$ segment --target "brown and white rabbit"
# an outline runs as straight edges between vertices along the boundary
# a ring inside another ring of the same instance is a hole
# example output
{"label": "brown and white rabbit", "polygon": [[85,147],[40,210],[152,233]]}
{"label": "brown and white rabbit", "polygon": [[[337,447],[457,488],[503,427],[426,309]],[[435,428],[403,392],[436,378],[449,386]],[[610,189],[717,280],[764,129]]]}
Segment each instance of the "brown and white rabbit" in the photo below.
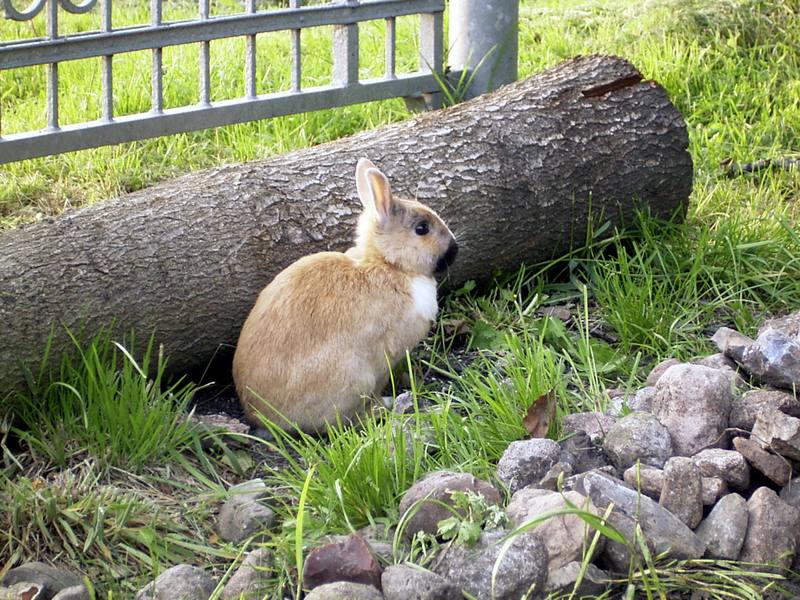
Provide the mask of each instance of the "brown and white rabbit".
{"label": "brown and white rabbit", "polygon": [[322,252],[304,257],[285,269],[261,292],[241,331],[233,362],[234,382],[249,421],[259,426],[259,412],[285,430],[296,426],[305,431],[320,431],[340,418],[346,423],[366,409],[370,398],[379,398],[393,367],[427,334],[438,311],[434,273],[444,271],[456,257],[457,244],[452,233],[436,213],[416,200],[393,198],[387,177],[368,160],[360,159],[356,169],[357,190],[364,209],[359,219],[355,246],[344,252]]}

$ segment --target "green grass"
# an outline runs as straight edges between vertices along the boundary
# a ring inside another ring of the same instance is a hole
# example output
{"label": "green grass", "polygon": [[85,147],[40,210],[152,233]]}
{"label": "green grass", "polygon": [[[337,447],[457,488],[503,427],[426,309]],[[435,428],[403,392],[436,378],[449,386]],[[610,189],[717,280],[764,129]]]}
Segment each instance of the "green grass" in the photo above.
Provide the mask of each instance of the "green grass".
{"label": "green grass", "polygon": [[[176,561],[177,548],[192,552],[182,536],[193,530],[201,547],[195,553],[222,575],[239,549],[212,539],[206,514],[228,482],[252,475],[266,476],[277,489],[275,503],[284,525],[265,542],[276,555],[275,589],[296,590],[303,558],[318,538],[375,523],[398,524],[398,499],[411,483],[432,469],[448,468],[491,478],[496,460],[509,442],[524,436],[522,417],[532,401],[553,388],[558,401],[550,436],[558,438],[560,417],[573,411],[602,409],[611,387],[635,390],[655,362],[671,356],[686,360],[714,352],[707,338],[721,324],[752,334],[765,315],[800,309],[800,236],[797,231],[800,182],[796,172],[770,171],[728,179],[719,163],[798,155],[800,144],[800,15],[793,0],[604,0],[522,0],[520,30],[520,73],[522,77],[575,55],[599,52],[625,55],[648,77],[660,81],[687,120],[696,179],[685,224],[667,225],[642,217],[638,232],[616,232],[609,238],[594,237],[564,260],[525,266],[480,290],[469,284],[446,298],[437,332],[411,354],[409,372],[428,374],[411,382],[418,409],[408,415],[384,414],[367,416],[358,428],[333,427],[326,437],[288,436],[276,429],[267,456],[283,456],[286,469],[253,468],[236,440],[217,439],[210,452],[181,436],[173,445],[185,454],[154,449],[168,472],[135,474],[151,486],[174,486],[196,515],[171,534],[179,542],[167,546],[138,532],[137,545],[121,534],[115,540],[101,591],[113,589],[113,569],[127,568],[145,578]],[[396,100],[164,138],[8,165],[0,173],[0,215],[6,227],[142,186],[183,171],[230,161],[249,160],[323,141],[408,116],[402,102]],[[13,508],[0,559],[9,564],[55,547],[46,536],[69,539],[69,515],[82,515],[103,532],[112,525],[93,516],[107,502],[99,489],[118,478],[117,465],[136,471],[134,448],[103,453],[99,440],[114,431],[98,421],[81,431],[84,408],[64,409],[66,402],[89,398],[90,372],[107,394],[120,381],[89,352],[58,375],[71,386],[45,386],[30,396],[26,439],[32,458],[19,459],[25,476],[3,480],[2,501]],[[781,583],[778,576],[755,574],[750,565],[708,561],[670,562],[646,554],[604,597],[663,597],[697,589],[714,598],[757,598],[763,588]],[[37,124],[43,73],[2,79],[3,131]],[[99,67],[68,64],[62,73],[80,92],[63,99],[68,120],[98,112]],[[147,109],[146,54],[120,57],[118,82],[129,82],[116,108],[122,113]],[[278,57],[287,56],[288,36],[259,37],[260,91],[288,87],[288,70]],[[197,97],[194,64],[197,49],[188,48],[164,56],[177,81],[165,90],[171,106]],[[310,84],[330,76],[330,31],[304,33],[306,75]],[[75,467],[90,455],[99,467],[75,496],[36,495],[33,490],[50,490],[62,470]],[[126,497],[140,518],[162,532],[171,513],[146,495]],[[215,98],[242,93],[241,70],[217,61]],[[381,26],[365,27],[364,65],[377,76],[382,52]],[[430,561],[436,543],[418,538],[409,551],[396,544],[396,560]],[[95,346],[115,355],[126,387],[142,389],[132,362],[107,342]],[[411,23],[400,29],[401,62],[411,68],[415,53]],[[90,546],[86,560],[74,553],[73,563],[96,575],[98,546]],[[242,42],[212,44],[212,56],[241,56]],[[567,305],[573,317],[568,325],[541,312],[551,305]],[[1,22],[0,38],[31,34],[24,26]],[[182,402],[162,413],[161,422],[180,422]],[[128,5],[117,13],[133,22],[147,16]],[[122,560],[124,543],[151,558]],[[120,425],[121,414],[98,418],[125,428],[145,417],[140,415]],[[76,17],[70,27],[91,26],[91,17]],[[38,398],[49,398],[48,410],[34,410]],[[178,3],[170,9],[178,16],[192,11]]]}
{"label": "green grass", "polygon": [[0,476],[0,500],[5,508],[0,513],[0,553],[7,568],[29,560],[57,561],[64,567],[73,566],[73,572],[85,574],[99,592],[114,591],[119,598],[132,593],[169,565],[189,561],[202,561],[208,564],[230,561],[237,553],[208,545],[204,540],[211,534],[209,525],[211,514],[209,504],[196,496],[191,498],[176,486],[162,486],[162,490],[144,489],[135,481],[124,482],[118,475],[111,483],[88,462],[58,473],[54,476]]}
{"label": "green grass", "polygon": [[[74,347],[50,368],[46,349],[39,369],[27,372],[27,389],[4,397],[2,439],[5,460],[0,476],[0,557],[3,570],[26,560],[53,560],[86,575],[98,593],[132,594],[170,565],[185,562],[227,565],[238,553],[227,545],[213,544],[214,505],[226,496],[223,474],[242,474],[234,454],[209,431],[192,421],[187,409],[198,386],[181,380],[167,382],[164,376],[167,363],[162,348],[155,348],[152,340],[138,347],[132,334],[120,343],[104,332],[84,342],[70,334]],[[135,347],[141,358],[137,361],[131,353]]]}
{"label": "green grass", "polygon": [[27,372],[28,388],[11,395],[4,407],[16,416],[19,426],[16,430],[32,454],[58,467],[65,467],[86,453],[103,468],[122,467],[136,470],[146,465],[160,462],[173,452],[187,449],[193,438],[193,428],[184,413],[194,394],[196,385],[179,381],[169,384],[164,379],[166,364],[162,348],[154,349],[152,338],[142,351],[142,359],[138,363],[125,347],[135,347],[132,335],[124,345],[113,341],[104,333],[84,344],[73,336],[73,353],[63,353],[58,372],[48,372],[48,351],[44,355],[39,373]]}

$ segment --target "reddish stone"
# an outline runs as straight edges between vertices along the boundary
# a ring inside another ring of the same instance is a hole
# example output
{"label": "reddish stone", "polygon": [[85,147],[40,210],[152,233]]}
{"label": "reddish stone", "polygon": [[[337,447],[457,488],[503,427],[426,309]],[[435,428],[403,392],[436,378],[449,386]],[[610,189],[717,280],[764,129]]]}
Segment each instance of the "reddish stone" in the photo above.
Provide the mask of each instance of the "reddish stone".
{"label": "reddish stone", "polygon": [[381,589],[381,569],[370,548],[363,538],[355,534],[351,534],[337,541],[316,548],[310,552],[305,562],[303,576],[303,584],[305,589],[309,590],[324,584],[341,581],[372,585],[377,589]]}

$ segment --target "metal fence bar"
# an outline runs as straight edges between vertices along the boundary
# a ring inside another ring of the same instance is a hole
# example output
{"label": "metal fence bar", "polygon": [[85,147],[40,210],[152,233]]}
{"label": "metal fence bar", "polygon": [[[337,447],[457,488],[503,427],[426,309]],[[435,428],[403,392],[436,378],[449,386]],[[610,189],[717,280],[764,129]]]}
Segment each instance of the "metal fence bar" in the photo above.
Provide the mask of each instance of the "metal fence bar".
{"label": "metal fence bar", "polygon": [[215,17],[206,21],[175,22],[144,27],[122,28],[107,33],[101,32],[81,34],[53,40],[43,39],[0,45],[0,70],[104,55],[110,46],[114,48],[115,54],[253,34],[330,25],[343,25],[372,20],[416,14],[441,12],[444,8],[444,0],[373,0],[362,4],[333,4],[263,12],[251,15],[245,13]]}
{"label": "metal fence bar", "polygon": [[[59,125],[58,82],[58,61],[53,61],[48,64],[47,69],[47,127],[52,130],[58,129]],[[58,36],[58,5],[57,0],[49,0],[47,8],[47,33],[48,39],[55,40]]]}
{"label": "metal fence bar", "polygon": [[[332,80],[334,85],[345,87],[356,84],[359,76],[359,51],[358,24],[347,24],[345,25],[335,25],[333,29],[333,63]],[[358,6],[358,0],[344,0],[348,6]]]}
{"label": "metal fence bar", "polygon": [[[103,105],[102,115],[104,120],[109,121],[113,119],[113,55],[108,55],[103,57],[102,91]],[[103,0],[102,5],[102,30],[109,33],[112,29],[112,0]]]}
{"label": "metal fence bar", "polygon": [[[163,83],[162,56],[163,52],[161,47],[155,47],[152,51],[151,82],[151,113],[161,114],[163,110]],[[151,0],[151,25],[156,28],[161,24],[162,16],[162,0]]]}
{"label": "metal fence bar", "polygon": [[[291,34],[292,71],[291,76],[291,89],[296,92],[301,91],[301,80],[302,74],[301,69],[302,65],[301,60],[302,56],[301,51],[301,29],[292,29]],[[301,0],[290,0],[290,8],[297,9],[301,7]]]}
{"label": "metal fence bar", "polygon": [[[28,21],[47,7],[46,38],[0,43],[0,70],[46,64],[48,74],[46,90],[47,128],[37,132],[26,132],[0,137],[0,163],[207,128],[394,97],[426,97],[437,90],[442,65],[444,0],[344,0],[319,6],[303,6],[303,0],[289,0],[289,10],[259,11],[255,0],[244,0],[244,13],[215,17],[210,14],[210,0],[198,0],[198,17],[192,21],[163,22],[163,0],[150,0],[150,25],[114,29],[112,19],[113,0],[100,0],[102,11],[99,31],[59,37],[58,30],[59,6],[72,13],[88,12],[99,0],[84,0],[80,5],[71,0],[35,0],[24,13],[8,8],[10,0],[0,0],[8,17]],[[99,120],[61,126],[59,120],[59,95],[58,64],[62,61],[100,57],[102,61],[102,113]],[[113,59],[118,53],[142,50],[151,52],[151,111],[121,116],[114,114]],[[165,47],[199,43],[199,99],[196,104],[165,109],[163,51]],[[244,36],[246,41],[244,97],[211,103],[210,41]],[[291,31],[291,91],[261,95],[257,94],[257,34],[284,30]],[[302,90],[302,28],[327,25],[333,28],[332,84]],[[383,20],[386,26],[385,71],[381,78],[359,81],[359,22]],[[420,14],[420,69],[414,73],[396,73],[396,17]]]}
{"label": "metal fence bar", "polygon": [[[246,42],[245,65],[245,97],[252,99],[256,97],[256,72],[257,68],[256,61],[256,43],[257,39],[255,34],[247,35]],[[256,14],[256,9],[255,0],[246,0],[246,10],[248,14]]]}
{"label": "metal fence bar", "polygon": [[517,76],[518,48],[518,26],[519,0],[493,0],[489,2],[482,0],[450,0],[449,41],[449,63],[455,69],[472,71],[469,88],[466,93],[467,98],[473,97],[515,80]]}
{"label": "metal fence bar", "polygon": [[396,19],[393,17],[385,19],[385,78],[392,79],[396,77]]}
{"label": "metal fence bar", "polygon": [[197,105],[165,110],[157,119],[146,113],[116,117],[113,122],[97,121],[64,127],[59,131],[47,131],[9,135],[0,142],[0,163],[8,162],[94,147],[106,144],[114,144],[196,130],[351,104],[412,95],[422,90],[435,90],[437,83],[431,74],[398,75],[394,80],[379,79],[362,81],[358,87],[350,90],[330,87],[309,88],[300,95],[290,92],[258,96],[256,100],[238,99],[219,101],[208,107]]}
{"label": "metal fence bar", "polygon": [[[210,41],[200,41],[199,88],[199,103],[202,105],[210,105]],[[199,15],[201,21],[208,21],[209,17],[209,0],[199,0]]]}
{"label": "metal fence bar", "polygon": [[442,71],[443,59],[443,17],[442,13],[429,13],[420,15],[419,43],[420,49],[420,70],[423,71],[440,73]]}

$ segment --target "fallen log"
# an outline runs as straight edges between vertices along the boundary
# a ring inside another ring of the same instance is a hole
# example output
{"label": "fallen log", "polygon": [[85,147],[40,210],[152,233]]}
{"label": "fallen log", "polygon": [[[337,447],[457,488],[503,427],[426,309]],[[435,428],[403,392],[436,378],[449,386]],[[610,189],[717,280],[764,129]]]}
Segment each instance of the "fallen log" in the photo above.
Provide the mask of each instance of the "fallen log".
{"label": "fallen log", "polygon": [[0,393],[21,383],[20,363],[36,364],[51,330],[55,327],[54,351],[67,347],[61,325],[90,333],[114,321],[117,332],[136,330],[140,337],[153,332],[169,354],[175,371],[204,366],[220,348],[231,348],[260,289],[285,266],[306,253],[349,247],[359,209],[353,174],[358,157],[368,157],[388,174],[397,195],[415,196],[439,212],[459,238],[462,249],[446,284],[452,286],[562,254],[585,240],[589,224],[629,222],[640,207],[663,219],[683,215],[691,188],[692,168],[685,123],[660,84],[645,80],[629,62],[617,57],[592,56],[574,59],[470,102],[341,140],[265,160],[197,172],[45,222],[7,232],[0,239]]}

